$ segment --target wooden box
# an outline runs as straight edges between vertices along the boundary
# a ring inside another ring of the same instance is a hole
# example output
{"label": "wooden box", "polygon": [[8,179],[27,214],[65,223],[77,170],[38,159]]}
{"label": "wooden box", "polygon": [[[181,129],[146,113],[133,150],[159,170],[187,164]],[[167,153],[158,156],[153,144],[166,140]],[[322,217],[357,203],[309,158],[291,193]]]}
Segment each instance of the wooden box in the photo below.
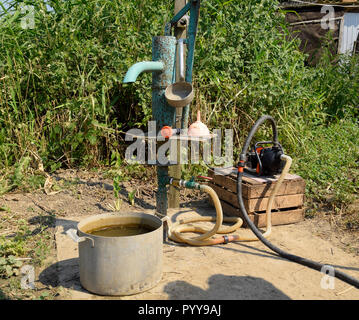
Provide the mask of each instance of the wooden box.
{"label": "wooden box", "polygon": [[[304,205],[305,181],[299,176],[288,173],[277,193],[275,199],[272,209],[272,225],[279,225],[295,223],[303,220],[304,216]],[[257,227],[266,227],[266,208],[269,198],[279,176],[271,177],[260,177],[246,173],[245,172],[242,181],[242,189],[243,199],[248,215]],[[224,214],[228,216],[243,216],[239,208],[237,196],[237,169],[233,168],[228,175],[217,174],[209,169],[208,175],[213,179],[207,184],[214,189],[220,198]]]}

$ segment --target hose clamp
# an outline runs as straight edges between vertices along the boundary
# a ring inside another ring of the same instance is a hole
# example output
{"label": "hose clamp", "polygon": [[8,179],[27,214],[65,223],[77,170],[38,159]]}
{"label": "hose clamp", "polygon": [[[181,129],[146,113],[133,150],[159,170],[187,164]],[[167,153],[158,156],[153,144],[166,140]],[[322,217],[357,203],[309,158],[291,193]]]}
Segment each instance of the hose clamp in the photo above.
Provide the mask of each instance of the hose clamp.
{"label": "hose clamp", "polygon": [[237,167],[245,167],[245,163],[241,161],[239,163],[238,161]]}
{"label": "hose clamp", "polygon": [[226,235],[223,236],[224,242],[222,243],[227,244],[229,243],[229,237]]}

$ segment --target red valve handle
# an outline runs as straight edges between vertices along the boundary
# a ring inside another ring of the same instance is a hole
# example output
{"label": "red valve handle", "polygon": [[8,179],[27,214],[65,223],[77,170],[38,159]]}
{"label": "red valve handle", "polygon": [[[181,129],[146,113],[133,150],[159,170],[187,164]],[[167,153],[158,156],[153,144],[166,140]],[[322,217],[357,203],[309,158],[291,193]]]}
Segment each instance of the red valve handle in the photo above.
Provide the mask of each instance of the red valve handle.
{"label": "red valve handle", "polygon": [[171,137],[173,134],[172,128],[169,126],[164,126],[161,130],[161,135],[165,138],[167,139]]}

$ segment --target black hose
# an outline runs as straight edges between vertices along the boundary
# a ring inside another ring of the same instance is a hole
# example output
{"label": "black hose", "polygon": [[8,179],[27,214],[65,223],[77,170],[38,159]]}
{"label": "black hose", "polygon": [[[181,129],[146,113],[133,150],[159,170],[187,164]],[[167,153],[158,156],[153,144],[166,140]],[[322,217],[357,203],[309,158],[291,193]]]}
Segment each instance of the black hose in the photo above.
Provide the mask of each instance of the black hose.
{"label": "black hose", "polygon": [[[247,212],[243,201],[242,192],[242,184],[243,170],[238,170],[237,179],[237,195],[239,207],[243,216],[243,218],[252,231],[262,243],[282,257],[302,265],[309,267],[318,271],[322,271],[324,266],[331,267],[332,273],[331,275],[359,289],[359,281],[353,277],[333,268],[332,266],[323,264],[288,253],[282,250],[274,245],[265,238],[250,219]],[[239,168],[244,166],[244,164],[248,148],[254,135],[258,129],[261,124],[268,120],[272,121],[273,135],[273,141],[277,143],[277,133],[276,126],[275,122],[273,118],[269,116],[262,116],[254,125],[251,130],[245,142],[241,155],[241,162]]]}
{"label": "black hose", "polygon": [[278,145],[278,136],[276,124],[275,120],[270,116],[266,115],[264,115],[254,124],[249,133],[242,149],[242,155],[244,152],[245,156],[253,137],[257,131],[260,125],[262,125],[265,121],[269,120],[271,122],[273,134],[273,141],[274,145]]}

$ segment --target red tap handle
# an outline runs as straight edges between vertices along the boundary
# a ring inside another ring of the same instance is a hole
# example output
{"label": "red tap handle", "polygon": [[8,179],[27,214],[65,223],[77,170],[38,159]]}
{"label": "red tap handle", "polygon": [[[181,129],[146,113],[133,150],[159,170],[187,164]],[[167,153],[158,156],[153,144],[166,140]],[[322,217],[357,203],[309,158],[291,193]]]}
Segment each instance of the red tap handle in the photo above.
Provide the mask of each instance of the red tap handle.
{"label": "red tap handle", "polygon": [[173,134],[172,128],[169,126],[164,126],[161,130],[161,135],[165,138],[167,139],[171,137]]}

